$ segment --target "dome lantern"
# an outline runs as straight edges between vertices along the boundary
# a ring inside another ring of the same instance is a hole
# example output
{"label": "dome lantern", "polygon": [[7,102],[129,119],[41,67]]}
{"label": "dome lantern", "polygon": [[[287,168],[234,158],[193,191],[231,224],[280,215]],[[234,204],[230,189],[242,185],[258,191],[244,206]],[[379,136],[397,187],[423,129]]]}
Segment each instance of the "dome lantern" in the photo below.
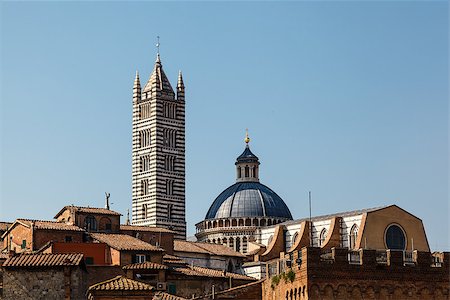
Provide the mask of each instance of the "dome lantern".
{"label": "dome lantern", "polygon": [[240,156],[238,156],[235,164],[236,166],[236,182],[259,182],[259,167],[260,163],[258,157],[251,152],[249,145],[250,139],[248,135],[248,130],[246,130],[246,136],[244,140],[246,144],[244,151]]}

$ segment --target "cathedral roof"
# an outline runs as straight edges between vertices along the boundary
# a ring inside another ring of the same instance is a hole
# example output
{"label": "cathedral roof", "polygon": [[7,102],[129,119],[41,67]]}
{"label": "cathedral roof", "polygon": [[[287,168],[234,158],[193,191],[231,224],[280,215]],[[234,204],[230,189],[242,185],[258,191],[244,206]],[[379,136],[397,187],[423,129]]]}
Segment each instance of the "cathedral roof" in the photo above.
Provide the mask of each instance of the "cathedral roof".
{"label": "cathedral roof", "polygon": [[208,211],[205,219],[211,219],[235,217],[277,217],[292,220],[292,216],[287,206],[281,198],[273,191],[268,187],[258,182],[237,182],[223,191],[215,200]]}

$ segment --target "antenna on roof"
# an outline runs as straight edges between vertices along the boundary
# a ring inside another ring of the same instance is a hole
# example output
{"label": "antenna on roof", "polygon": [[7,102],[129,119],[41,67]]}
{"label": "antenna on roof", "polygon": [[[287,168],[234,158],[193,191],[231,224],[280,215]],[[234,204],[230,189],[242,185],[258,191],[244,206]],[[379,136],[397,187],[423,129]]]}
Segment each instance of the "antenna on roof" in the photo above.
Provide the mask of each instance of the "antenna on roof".
{"label": "antenna on roof", "polygon": [[106,192],[105,191],[106,201],[105,207],[108,211],[110,208],[109,200],[110,196],[110,193]]}

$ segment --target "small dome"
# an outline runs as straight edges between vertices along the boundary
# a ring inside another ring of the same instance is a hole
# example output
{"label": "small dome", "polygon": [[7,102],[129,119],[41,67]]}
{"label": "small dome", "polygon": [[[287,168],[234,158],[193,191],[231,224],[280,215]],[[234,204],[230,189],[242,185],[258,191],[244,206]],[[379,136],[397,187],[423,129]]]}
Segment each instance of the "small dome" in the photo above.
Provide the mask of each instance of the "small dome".
{"label": "small dome", "polygon": [[252,153],[249,146],[247,145],[244,151],[241,155],[237,157],[236,161],[236,165],[240,163],[251,162],[258,162],[258,157]]}
{"label": "small dome", "polygon": [[205,219],[211,219],[235,217],[277,217],[285,219],[292,220],[292,216],[287,206],[281,198],[276,193],[266,186],[258,182],[238,182],[224,190],[215,200],[208,211]]}

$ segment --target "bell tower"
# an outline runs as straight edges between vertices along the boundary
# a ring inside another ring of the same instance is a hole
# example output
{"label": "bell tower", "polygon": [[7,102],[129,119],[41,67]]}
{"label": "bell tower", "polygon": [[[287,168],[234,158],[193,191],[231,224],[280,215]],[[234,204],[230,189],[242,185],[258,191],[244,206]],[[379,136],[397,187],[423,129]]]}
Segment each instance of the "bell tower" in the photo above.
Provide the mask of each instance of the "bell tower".
{"label": "bell tower", "polygon": [[175,239],[186,239],[185,202],[185,91],[182,75],[180,70],[175,93],[163,70],[159,52],[159,42],[158,51],[154,67],[149,79],[141,91],[139,74],[136,73],[133,89],[132,161],[132,225],[138,225],[155,226],[168,228],[176,232]]}

